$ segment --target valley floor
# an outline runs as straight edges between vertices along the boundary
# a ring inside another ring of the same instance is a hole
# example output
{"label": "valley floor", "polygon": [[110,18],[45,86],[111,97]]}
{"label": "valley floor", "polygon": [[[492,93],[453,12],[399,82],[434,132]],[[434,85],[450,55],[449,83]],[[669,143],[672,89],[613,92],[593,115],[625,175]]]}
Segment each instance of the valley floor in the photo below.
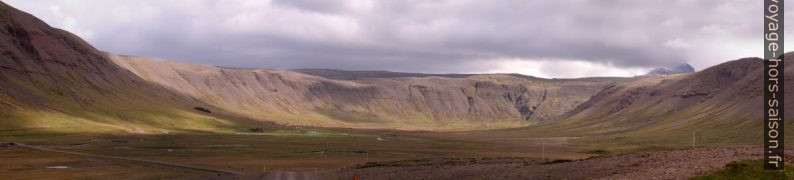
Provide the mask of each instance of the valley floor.
{"label": "valley floor", "polygon": [[739,160],[760,158],[762,148],[742,146],[744,147],[734,147],[687,149],[667,151],[635,153],[614,156],[598,157],[572,161],[564,160],[551,160],[508,158],[466,158],[462,159],[448,158],[427,159],[423,160],[386,162],[366,164],[348,168],[326,175],[330,177],[337,177],[342,178],[357,175],[364,179],[686,179],[706,175],[724,168],[728,163]]}
{"label": "valley floor", "polygon": [[684,147],[669,147],[614,153],[609,150],[578,144],[571,141],[580,137],[534,137],[494,139],[488,136],[478,137],[467,136],[462,140],[460,133],[445,133],[413,131],[331,129],[297,127],[257,133],[218,134],[128,135],[86,134],[0,133],[0,147],[0,174],[17,179],[63,178],[70,179],[121,177],[139,179],[201,178],[222,179],[232,178],[255,179],[350,179],[356,175],[364,179],[587,179],[635,179],[641,177],[650,177],[656,179],[680,179],[704,175],[721,169],[731,161],[760,158],[761,149],[748,146],[712,146],[693,149]]}

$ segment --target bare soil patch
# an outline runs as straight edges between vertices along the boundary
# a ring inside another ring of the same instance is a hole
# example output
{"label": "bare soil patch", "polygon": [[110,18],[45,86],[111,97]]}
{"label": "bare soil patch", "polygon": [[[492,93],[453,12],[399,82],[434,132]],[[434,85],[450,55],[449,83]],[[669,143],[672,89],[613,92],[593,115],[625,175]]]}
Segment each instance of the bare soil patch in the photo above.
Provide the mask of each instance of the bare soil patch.
{"label": "bare soil patch", "polygon": [[686,179],[696,176],[708,174],[722,168],[731,161],[746,159],[761,159],[762,148],[756,147],[742,146],[735,147],[685,149],[669,151],[636,153],[614,156],[596,157],[580,160],[548,160],[517,158],[442,158],[408,161],[398,161],[361,164],[343,169],[337,172],[327,174],[326,178],[347,178],[357,175],[363,179]]}

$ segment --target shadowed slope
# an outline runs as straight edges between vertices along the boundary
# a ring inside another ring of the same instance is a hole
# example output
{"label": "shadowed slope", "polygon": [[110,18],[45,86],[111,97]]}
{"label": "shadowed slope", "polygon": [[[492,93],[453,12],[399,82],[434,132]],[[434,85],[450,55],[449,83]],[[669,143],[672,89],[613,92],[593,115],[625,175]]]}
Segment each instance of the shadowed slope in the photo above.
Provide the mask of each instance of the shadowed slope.
{"label": "shadowed slope", "polygon": [[190,110],[192,104],[200,104],[189,97],[175,93],[142,80],[133,74],[109,61],[106,56],[76,36],[65,31],[53,28],[32,16],[0,2],[0,88],[0,129],[9,130],[24,128],[41,128],[54,131],[117,131],[144,132],[148,129],[203,129],[207,130],[225,126],[233,126],[230,122],[195,113]]}

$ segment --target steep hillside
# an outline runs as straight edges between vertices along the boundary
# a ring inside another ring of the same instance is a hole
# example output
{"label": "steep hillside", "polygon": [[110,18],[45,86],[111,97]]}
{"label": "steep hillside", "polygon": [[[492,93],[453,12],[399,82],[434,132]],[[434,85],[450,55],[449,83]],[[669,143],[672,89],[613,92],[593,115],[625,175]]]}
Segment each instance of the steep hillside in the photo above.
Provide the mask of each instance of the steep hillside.
{"label": "steep hillside", "polygon": [[541,79],[510,75],[437,75],[372,71],[304,70],[234,69],[156,60],[126,56],[112,56],[114,62],[147,80],[219,107],[260,119],[267,119],[287,124],[295,124],[350,127],[424,129],[457,129],[515,127],[550,120],[580,104],[618,78],[601,78],[558,80]]}
{"label": "steep hillside", "polygon": [[223,126],[229,126],[233,123],[191,111],[191,105],[199,103],[187,97],[145,81],[112,63],[106,56],[76,36],[65,31],[53,28],[32,16],[0,2],[0,88],[0,130],[9,131],[27,129],[51,131],[112,131],[145,132],[149,130],[183,129],[208,130]]}
{"label": "steep hillside", "polygon": [[[763,125],[763,61],[758,58],[746,58],[728,62],[694,73],[673,75],[662,77],[643,77],[636,80],[611,86],[603,90],[562,117],[561,120],[533,127],[531,131],[556,133],[571,136],[612,135],[622,137],[638,137],[648,142],[657,140],[661,142],[680,142],[691,143],[693,134],[702,139],[702,143],[721,141],[731,143],[760,142],[761,132]],[[794,74],[791,63],[786,63],[786,81],[790,81]],[[786,85],[786,94],[791,94],[794,88],[790,83]],[[794,100],[787,98],[784,105],[791,107]],[[794,54],[787,52],[785,60],[789,61]],[[785,112],[792,113],[789,107]],[[786,129],[793,129],[791,125]]]}
{"label": "steep hillside", "polygon": [[[761,127],[761,59],[748,58],[725,63],[699,72],[658,77],[558,79],[545,79],[512,74],[426,74],[377,71],[348,71],[321,69],[288,70],[224,68],[117,55],[98,51],[76,36],[49,26],[32,16],[0,3],[0,125],[0,130],[43,129],[50,131],[89,131],[164,132],[186,130],[214,131],[245,128],[255,123],[251,119],[289,124],[342,127],[444,130],[505,128],[540,124],[529,128],[535,132],[569,135],[626,134],[653,136],[663,133],[678,135],[691,131],[702,131],[713,136],[721,135],[719,131]],[[794,74],[788,72],[787,81]],[[784,103],[791,106],[791,98]]]}
{"label": "steep hillside", "polygon": [[100,52],[73,34],[53,28],[32,16],[0,3],[0,108],[0,128],[7,130],[38,129],[49,131],[97,131],[162,132],[188,130],[246,129],[254,121],[230,120],[239,117],[290,124],[369,128],[438,129],[476,129],[524,126],[553,119],[583,102],[606,85],[620,78],[599,78],[556,80],[543,79],[511,74],[485,75],[462,74],[442,75],[372,71],[236,69],[151,60]]}

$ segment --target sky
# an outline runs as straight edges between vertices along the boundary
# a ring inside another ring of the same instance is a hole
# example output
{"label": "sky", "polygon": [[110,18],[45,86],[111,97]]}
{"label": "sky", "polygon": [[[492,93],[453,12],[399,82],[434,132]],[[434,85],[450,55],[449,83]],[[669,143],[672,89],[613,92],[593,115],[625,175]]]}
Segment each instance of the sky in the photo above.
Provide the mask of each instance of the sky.
{"label": "sky", "polygon": [[[325,68],[349,70],[379,70],[428,73],[515,73],[548,78],[569,78],[599,76],[631,76],[643,74],[654,68],[689,63],[698,70],[739,58],[763,56],[763,1],[755,0],[459,0],[170,0],[2,0],[10,5],[34,15],[52,26],[70,31],[83,38],[99,49],[117,54],[140,56],[227,67],[272,68]],[[785,33],[790,34],[791,29],[787,24]]]}

